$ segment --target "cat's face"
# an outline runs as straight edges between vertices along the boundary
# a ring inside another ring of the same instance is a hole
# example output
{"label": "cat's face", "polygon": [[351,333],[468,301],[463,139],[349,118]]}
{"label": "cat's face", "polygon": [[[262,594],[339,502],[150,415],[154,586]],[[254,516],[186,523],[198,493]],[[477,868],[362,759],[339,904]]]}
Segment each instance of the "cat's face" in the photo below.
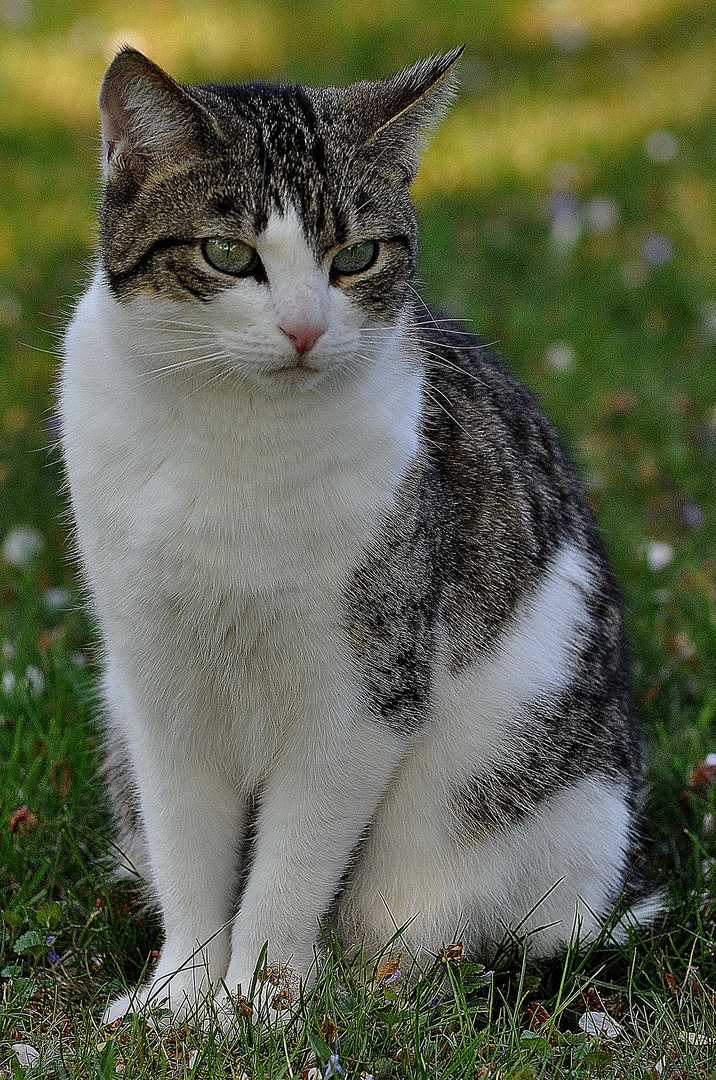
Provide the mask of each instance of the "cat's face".
{"label": "cat's face", "polygon": [[407,188],[417,165],[417,136],[450,92],[444,80],[458,55],[433,59],[385,82],[315,90],[300,87],[252,85],[182,88],[140,54],[129,50],[116,57],[105,78],[101,96],[105,182],[100,221],[103,266],[110,287],[139,333],[146,334],[148,363],[183,345],[189,370],[194,358],[277,390],[312,385],[331,373],[368,363],[383,352],[410,300],[417,248],[417,227]]}

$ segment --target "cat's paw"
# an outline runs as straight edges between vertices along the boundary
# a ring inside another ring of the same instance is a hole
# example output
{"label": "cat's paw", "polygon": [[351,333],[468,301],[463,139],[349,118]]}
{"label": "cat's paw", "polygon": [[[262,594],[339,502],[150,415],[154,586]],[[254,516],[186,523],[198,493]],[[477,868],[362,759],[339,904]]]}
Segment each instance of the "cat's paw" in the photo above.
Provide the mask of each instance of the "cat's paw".
{"label": "cat's paw", "polygon": [[109,1025],[122,1018],[133,1013],[141,1013],[146,1005],[144,992],[141,988],[137,988],[134,992],[124,994],[112,1001],[108,1004],[103,1015],[102,1021],[103,1025]]}
{"label": "cat's paw", "polygon": [[156,974],[147,984],[119,997],[108,1005],[103,1017],[103,1024],[107,1025],[129,1014],[144,1014],[155,1028],[167,1028],[193,1022],[200,1025],[211,1011],[209,1004],[210,989],[206,975],[191,969],[187,971],[180,970],[170,974]]}

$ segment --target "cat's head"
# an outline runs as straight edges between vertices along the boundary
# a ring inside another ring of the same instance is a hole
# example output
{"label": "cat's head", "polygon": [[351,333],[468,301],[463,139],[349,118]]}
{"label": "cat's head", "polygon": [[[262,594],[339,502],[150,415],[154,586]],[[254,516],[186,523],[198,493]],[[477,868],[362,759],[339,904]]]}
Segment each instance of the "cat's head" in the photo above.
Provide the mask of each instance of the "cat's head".
{"label": "cat's head", "polygon": [[216,362],[267,386],[308,384],[351,361],[368,360],[382,338],[396,327],[409,299],[417,252],[417,226],[407,190],[417,168],[421,132],[437,121],[453,92],[452,70],[462,49],[421,62],[389,79],[321,90],[281,84],[181,86],[139,52],[125,48],[110,65],[101,89],[104,188],[100,212],[101,256],[106,279],[117,300],[148,326],[205,328],[204,352],[214,349]]}

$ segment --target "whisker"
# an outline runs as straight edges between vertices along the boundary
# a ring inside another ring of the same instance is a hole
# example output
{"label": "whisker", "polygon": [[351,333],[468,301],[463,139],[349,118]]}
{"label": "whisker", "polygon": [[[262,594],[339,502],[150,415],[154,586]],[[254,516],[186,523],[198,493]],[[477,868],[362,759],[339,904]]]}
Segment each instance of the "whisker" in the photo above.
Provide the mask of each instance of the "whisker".
{"label": "whisker", "polygon": [[218,360],[226,360],[230,358],[224,352],[215,352],[207,356],[194,357],[143,373],[139,374],[139,379],[143,382],[147,382],[158,381],[161,377],[173,372],[189,369],[193,367],[199,367],[205,364],[212,363]]}
{"label": "whisker", "polygon": [[184,400],[187,400],[196,393],[206,388],[216,381],[220,385],[233,375],[236,374],[228,369],[223,368],[218,371],[188,394]]}
{"label": "whisker", "polygon": [[[462,331],[452,329],[437,321],[435,317],[414,285],[408,281],[408,287],[422,308],[424,313],[428,318],[428,324],[438,332],[442,334],[449,334],[460,335]],[[459,319],[450,319],[450,322],[457,323],[462,322],[470,325],[474,320],[463,318]]]}
{"label": "whisker", "polygon": [[[491,342],[483,342],[477,341],[471,345],[467,343],[459,345],[454,345],[448,342],[440,342],[440,347],[458,352],[469,351],[484,350],[493,347],[500,343],[496,340]],[[407,336],[412,342],[422,345],[427,344],[426,340],[420,336],[420,328],[408,328]],[[363,327],[358,329],[358,333],[368,336],[372,333],[377,336],[381,333],[377,328]],[[449,334],[451,333],[463,337],[462,331],[453,331],[448,328],[442,328],[437,324],[438,328],[441,333]]]}
{"label": "whisker", "polygon": [[145,320],[141,328],[145,330],[157,330],[181,333],[187,333],[200,334],[208,332],[214,332],[216,328],[213,324],[187,323],[178,323],[169,319],[164,320],[160,319],[152,319],[150,320]]}
{"label": "whisker", "polygon": [[20,342],[19,344],[24,348],[35,352],[54,357],[57,357],[57,351],[54,349],[47,349],[32,345],[26,342]]}
{"label": "whisker", "polygon": [[428,387],[423,386],[423,392],[428,399],[445,413],[451,421],[457,425],[467,437],[470,442],[475,442],[474,434],[469,431],[457,418],[451,411],[447,408],[434,396],[433,392],[437,393],[446,400],[450,407],[452,403],[445,393],[439,388],[434,386]]}

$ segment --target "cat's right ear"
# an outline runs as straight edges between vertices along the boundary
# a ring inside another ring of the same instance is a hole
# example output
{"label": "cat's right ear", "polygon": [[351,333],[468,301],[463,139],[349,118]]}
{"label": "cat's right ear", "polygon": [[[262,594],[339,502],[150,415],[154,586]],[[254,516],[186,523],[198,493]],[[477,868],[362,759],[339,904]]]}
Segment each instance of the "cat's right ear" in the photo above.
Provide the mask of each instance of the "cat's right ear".
{"label": "cat's right ear", "polygon": [[101,87],[99,99],[102,137],[102,170],[106,181],[119,180],[134,188],[139,188],[147,176],[160,170],[164,164],[171,165],[203,151],[215,125],[207,113],[164,71],[138,51],[127,47],[116,56],[106,73]]}

